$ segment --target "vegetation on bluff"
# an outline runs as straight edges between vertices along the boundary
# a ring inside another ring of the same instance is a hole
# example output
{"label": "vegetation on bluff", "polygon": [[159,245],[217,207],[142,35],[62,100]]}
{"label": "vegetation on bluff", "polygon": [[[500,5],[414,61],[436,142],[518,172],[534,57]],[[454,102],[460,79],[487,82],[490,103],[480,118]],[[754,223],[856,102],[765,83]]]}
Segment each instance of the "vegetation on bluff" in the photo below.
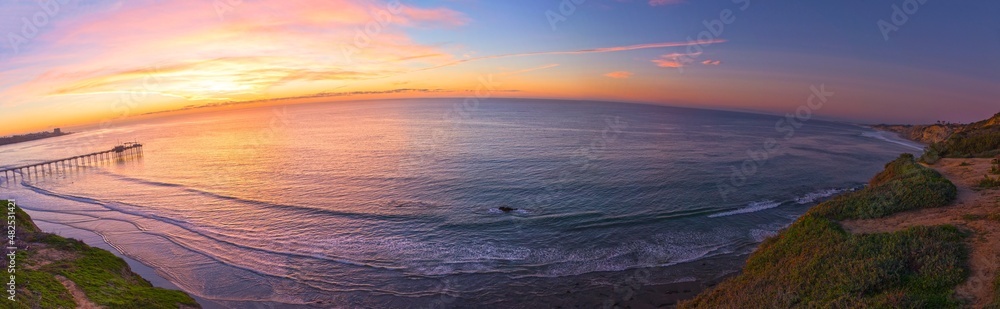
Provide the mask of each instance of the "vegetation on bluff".
{"label": "vegetation on bluff", "polygon": [[947,308],[961,307],[962,303],[954,297],[954,288],[968,277],[967,262],[969,253],[964,241],[968,234],[953,226],[915,227],[891,233],[852,234],[844,230],[836,220],[848,218],[874,218],[909,209],[942,206],[955,199],[956,189],[952,184],[935,172],[916,164],[912,155],[904,155],[887,165],[885,170],[874,177],[867,189],[846,194],[815,207],[778,235],[768,239],[750,256],[742,273],[689,301],[681,304],[680,308],[771,308],[812,307]]}
{"label": "vegetation on bluff", "polygon": [[947,204],[957,197],[957,187],[937,172],[929,168],[917,164],[913,156],[909,154],[903,154],[898,158],[885,165],[885,169],[873,177],[868,186],[861,190],[845,195],[841,195],[814,207],[811,212],[815,214],[835,220],[880,218],[901,211],[924,208],[942,206]]}
{"label": "vegetation on bluff", "polygon": [[967,125],[949,136],[946,140],[930,144],[921,158],[922,161],[932,164],[942,157],[962,158],[973,157],[986,158],[1000,155],[1000,112],[989,119]]}
{"label": "vegetation on bluff", "polygon": [[[979,182],[978,187],[986,189],[1000,188],[1000,176],[994,177],[989,176],[991,175],[984,175],[984,178]],[[995,159],[991,161],[992,165],[991,167],[990,174],[1000,174],[1000,159]]]}
{"label": "vegetation on bluff", "polygon": [[[87,299],[94,304],[108,308],[199,308],[197,302],[184,292],[154,287],[147,281],[131,271],[127,263],[110,252],[97,248],[91,247],[80,241],[42,232],[38,228],[27,214],[17,207],[15,211],[16,231],[18,252],[16,258],[17,266],[15,275],[17,279],[16,301],[12,302],[4,299],[5,308],[75,308],[79,305],[67,287],[66,282],[70,282],[85,294]],[[2,201],[2,205],[7,205],[7,201]]]}

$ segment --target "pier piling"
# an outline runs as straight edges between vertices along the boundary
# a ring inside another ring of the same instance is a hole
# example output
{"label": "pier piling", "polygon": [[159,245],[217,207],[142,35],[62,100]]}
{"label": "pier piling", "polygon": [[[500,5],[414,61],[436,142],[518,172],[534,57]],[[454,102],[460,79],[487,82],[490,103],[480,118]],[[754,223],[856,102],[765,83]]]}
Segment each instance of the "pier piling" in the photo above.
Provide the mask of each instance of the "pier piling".
{"label": "pier piling", "polygon": [[41,173],[44,174],[47,168],[50,173],[52,173],[59,169],[60,165],[65,170],[69,164],[76,166],[97,165],[101,162],[111,159],[120,159],[126,157],[141,155],[143,145],[137,142],[130,142],[116,146],[110,150],[81,155],[72,157],[4,169],[0,169],[5,179],[15,178],[18,172],[29,175]]}

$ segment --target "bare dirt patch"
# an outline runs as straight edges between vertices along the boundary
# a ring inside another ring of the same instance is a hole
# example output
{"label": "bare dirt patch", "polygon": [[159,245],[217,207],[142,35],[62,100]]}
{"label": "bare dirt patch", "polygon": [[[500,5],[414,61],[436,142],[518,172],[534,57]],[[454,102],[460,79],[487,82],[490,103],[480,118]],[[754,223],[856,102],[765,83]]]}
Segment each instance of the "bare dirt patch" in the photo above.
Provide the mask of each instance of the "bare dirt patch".
{"label": "bare dirt patch", "polygon": [[30,264],[25,266],[27,269],[36,270],[44,266],[57,261],[65,261],[74,260],[79,256],[76,253],[68,251],[51,248],[44,244],[40,243],[30,243],[29,246],[32,246],[35,251],[30,260]]}

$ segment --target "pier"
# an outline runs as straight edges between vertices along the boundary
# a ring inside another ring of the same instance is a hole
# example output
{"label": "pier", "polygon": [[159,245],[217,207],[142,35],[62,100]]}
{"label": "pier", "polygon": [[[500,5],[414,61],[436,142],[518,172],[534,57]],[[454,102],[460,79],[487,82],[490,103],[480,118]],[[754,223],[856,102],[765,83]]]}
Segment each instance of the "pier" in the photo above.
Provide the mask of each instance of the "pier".
{"label": "pier", "polygon": [[4,169],[0,170],[4,178],[16,177],[17,173],[23,174],[28,174],[49,171],[53,171],[57,169],[78,166],[83,166],[100,163],[105,161],[122,159],[131,156],[137,156],[141,155],[143,145],[137,142],[128,142],[120,145],[116,146],[110,150],[97,152],[66,158]]}

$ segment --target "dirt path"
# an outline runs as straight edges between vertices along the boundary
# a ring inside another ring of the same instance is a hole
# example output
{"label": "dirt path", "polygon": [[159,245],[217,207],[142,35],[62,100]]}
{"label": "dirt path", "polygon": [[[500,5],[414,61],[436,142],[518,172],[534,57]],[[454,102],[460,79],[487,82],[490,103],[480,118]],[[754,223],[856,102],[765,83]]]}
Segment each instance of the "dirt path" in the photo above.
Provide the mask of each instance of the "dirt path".
{"label": "dirt path", "polygon": [[971,252],[969,263],[971,272],[968,280],[956,289],[959,296],[971,300],[974,308],[982,308],[992,300],[993,294],[992,284],[1000,264],[1000,190],[973,190],[977,183],[990,169],[990,159],[943,159],[935,165],[931,167],[940,172],[958,187],[958,198],[952,205],[944,207],[911,211],[897,214],[885,218],[866,220],[850,220],[841,222],[843,227],[853,233],[893,232],[913,226],[951,224],[975,232],[969,241]]}
{"label": "dirt path", "polygon": [[92,302],[78,286],[72,281],[65,277],[56,275],[55,278],[69,291],[77,305],[76,309],[97,309],[104,308]]}

